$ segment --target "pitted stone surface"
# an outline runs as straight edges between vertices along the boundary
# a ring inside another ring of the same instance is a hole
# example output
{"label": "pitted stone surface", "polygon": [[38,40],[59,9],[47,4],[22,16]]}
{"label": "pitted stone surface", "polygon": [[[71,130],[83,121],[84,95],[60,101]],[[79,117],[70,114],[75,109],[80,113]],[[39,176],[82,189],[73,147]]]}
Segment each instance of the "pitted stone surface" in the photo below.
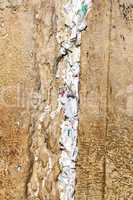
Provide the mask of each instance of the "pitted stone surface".
{"label": "pitted stone surface", "polygon": [[[58,96],[64,86],[64,82],[59,78],[63,69],[64,62],[60,54],[60,46],[57,41],[61,41],[69,36],[64,25],[64,17],[62,10],[67,1],[55,0],[14,0],[0,0],[0,200],[44,200],[44,196],[49,200],[59,200],[59,194],[57,186],[58,178],[61,170],[59,166],[60,148],[59,141],[61,130],[60,125],[63,119],[63,115],[58,106]],[[132,54],[133,50],[132,40],[133,18],[132,0],[106,1],[101,1],[93,0],[92,12],[88,16],[88,29],[82,34],[81,57],[80,92],[80,115],[78,141],[79,154],[77,165],[77,180],[75,200],[112,200],[116,199],[125,200],[132,200],[133,181],[132,160],[132,142],[133,138],[132,129],[133,113],[132,109],[133,101],[133,69],[132,71],[133,58]],[[34,96],[30,95],[34,92]]]}

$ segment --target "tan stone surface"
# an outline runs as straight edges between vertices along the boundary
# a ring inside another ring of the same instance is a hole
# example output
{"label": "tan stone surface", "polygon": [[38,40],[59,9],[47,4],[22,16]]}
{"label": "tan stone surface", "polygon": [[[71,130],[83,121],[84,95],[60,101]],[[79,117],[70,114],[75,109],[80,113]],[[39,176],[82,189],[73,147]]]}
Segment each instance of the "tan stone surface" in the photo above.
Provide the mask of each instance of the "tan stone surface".
{"label": "tan stone surface", "polygon": [[110,38],[110,61],[109,65],[108,100],[108,112],[109,120],[108,118],[107,137],[107,145],[106,168],[106,182],[105,199],[109,200],[118,199],[122,200],[126,199],[131,200],[133,199],[133,151],[132,153],[133,147],[133,70],[132,66],[133,60],[132,54],[133,50],[133,39],[132,35],[133,29],[133,13],[132,2],[130,1],[125,2],[121,1],[115,4],[115,0],[112,4],[112,11],[111,26],[115,27],[111,29]]}
{"label": "tan stone surface", "polygon": [[[58,162],[59,156],[59,144],[60,126],[62,117],[62,113],[58,113],[53,121],[50,115],[51,112],[56,111],[58,105],[57,101],[58,95],[58,90],[62,83],[55,78],[56,69],[56,65],[58,57],[58,46],[56,40],[56,35],[57,31],[63,31],[61,14],[63,2],[59,1],[33,1],[17,1],[0,1],[0,36],[1,44],[0,55],[1,57],[0,62],[1,74],[0,72],[1,96],[0,102],[1,104],[1,119],[1,146],[0,150],[1,154],[1,163],[0,171],[1,185],[0,190],[1,194],[0,199],[2,200],[13,199],[17,200],[22,199],[41,199],[47,198],[53,200],[59,199],[57,185],[57,179],[60,171]],[[49,105],[49,110],[45,118],[43,115],[45,110]],[[49,169],[50,161],[51,159],[51,169]]]}
{"label": "tan stone surface", "polygon": [[[39,93],[41,97],[41,101],[38,106],[34,111],[32,117],[32,125],[33,125],[31,130],[32,134],[32,141],[30,149],[31,155],[33,155],[33,162],[31,166],[31,173],[30,178],[28,183],[27,196],[27,200],[34,200],[36,197],[40,200],[46,199],[53,200],[59,200],[58,183],[58,177],[60,172],[59,163],[60,146],[59,144],[60,130],[60,126],[62,118],[62,114],[60,111],[56,114],[53,120],[51,116],[51,112],[56,112],[58,105],[58,96],[59,86],[61,86],[60,79],[56,80],[55,73],[55,64],[58,57],[58,45],[56,40],[57,26],[57,19],[61,16],[60,10],[62,10],[62,5],[60,1],[40,1],[35,4],[34,8],[35,35],[35,65],[39,72],[40,85],[39,86]],[[45,109],[48,106],[48,112],[44,117]],[[58,19],[59,26],[60,23]]]}
{"label": "tan stone surface", "polygon": [[[57,178],[60,172],[58,161],[60,152],[59,147],[60,125],[62,118],[62,112],[58,113],[53,121],[50,116],[50,112],[55,111],[57,107],[58,89],[63,84],[61,80],[54,77],[57,69],[56,64],[59,56],[58,51],[59,48],[56,39],[56,33],[67,35],[63,27],[64,20],[61,12],[63,8],[64,1],[58,0],[31,0],[27,1],[20,0],[4,1],[0,1],[0,200],[44,200],[44,196],[50,200],[59,200],[57,185]],[[133,180],[132,162],[133,120],[133,72],[132,67],[133,59],[132,55],[133,49],[133,39],[132,35],[133,27],[133,12],[131,0],[125,0],[100,1],[94,0],[91,14],[88,17],[88,28],[82,35],[81,60],[80,108],[80,120],[78,144],[79,148],[79,153],[77,165],[77,175],[76,200],[132,200]],[[49,111],[46,116],[41,121],[44,109],[49,104]],[[48,167],[49,158],[51,158],[52,163],[51,172]],[[33,195],[38,189],[37,198]],[[36,96],[42,98],[37,101]],[[30,95],[34,92],[35,97]]]}
{"label": "tan stone surface", "polygon": [[88,30],[82,36],[81,67],[80,101],[80,122],[78,143],[79,149],[79,154],[77,166],[77,176],[76,199],[91,200],[112,200],[116,199],[120,200],[129,199],[133,199],[133,188],[132,151],[133,133],[132,129],[133,111],[133,73],[132,66],[133,60],[132,53],[133,49],[132,44],[132,30],[133,26],[132,21],[132,5],[131,1],[94,1],[93,9],[91,14],[88,18]]}
{"label": "tan stone surface", "polygon": [[25,10],[23,6],[22,7],[14,10],[13,8],[7,8],[4,10],[0,10],[0,200],[21,200],[26,198],[26,184],[28,177],[29,171],[28,173],[30,161],[28,145],[29,147],[28,137],[29,139],[29,133],[28,133],[30,121],[30,113],[28,104],[30,96],[31,89],[34,88],[35,80],[35,72],[33,62],[33,58],[32,54],[34,45],[33,38],[33,11],[29,8]]}
{"label": "tan stone surface", "polygon": [[82,34],[81,62],[80,90],[80,117],[79,128],[78,141],[79,153],[77,165],[77,178],[76,199],[80,200],[81,199],[85,200],[88,199],[94,200],[98,200],[102,199],[102,197],[104,186],[104,173],[103,169],[104,165],[104,155],[105,149],[104,149],[106,130],[106,107],[107,99],[106,101],[107,83],[107,74],[108,52],[108,36],[109,18],[108,14],[109,10],[109,5],[103,2],[93,5],[93,9],[91,13],[88,17],[88,26],[87,31]]}

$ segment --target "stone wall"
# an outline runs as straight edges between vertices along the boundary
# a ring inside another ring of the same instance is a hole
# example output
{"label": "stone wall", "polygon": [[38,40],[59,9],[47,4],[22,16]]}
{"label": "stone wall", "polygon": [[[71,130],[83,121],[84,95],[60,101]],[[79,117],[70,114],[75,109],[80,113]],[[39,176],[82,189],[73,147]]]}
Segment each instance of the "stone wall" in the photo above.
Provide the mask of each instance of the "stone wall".
{"label": "stone wall", "polygon": [[77,178],[76,199],[91,200],[97,200],[132,199],[133,197],[132,191],[133,187],[132,152],[132,145],[133,135],[132,131],[133,127],[132,123],[133,119],[133,70],[132,66],[133,60],[132,54],[133,48],[132,44],[133,16],[133,5],[131,1],[94,1],[92,12],[88,17],[88,27],[87,31],[83,33],[82,38],[81,63],[80,96],[80,122],[78,142],[79,150],[79,156],[77,166]]}
{"label": "stone wall", "polygon": [[[63,117],[63,112],[58,112],[53,120],[53,114],[58,106],[58,89],[64,85],[61,79],[56,79],[57,65],[59,58],[59,45],[57,42],[57,31],[60,37],[66,33],[64,27],[64,18],[62,13],[63,7],[66,1],[56,0],[11,0],[1,0],[0,3],[0,116],[0,200],[42,200],[45,198],[51,200],[58,200],[59,198],[57,183],[60,170],[58,162],[60,154],[59,138],[61,132],[60,127]],[[133,72],[132,67],[133,59],[132,55],[133,47],[132,43],[133,15],[133,5],[131,0],[126,1],[122,0],[100,1],[94,0],[92,10],[87,19],[88,27],[82,35],[81,56],[80,93],[80,117],[78,142],[79,152],[77,166],[77,173],[76,200],[97,200],[132,199],[133,180],[132,161],[132,144],[133,136],[132,131],[133,127],[132,123],[133,119]],[[64,61],[60,60],[61,65]]]}

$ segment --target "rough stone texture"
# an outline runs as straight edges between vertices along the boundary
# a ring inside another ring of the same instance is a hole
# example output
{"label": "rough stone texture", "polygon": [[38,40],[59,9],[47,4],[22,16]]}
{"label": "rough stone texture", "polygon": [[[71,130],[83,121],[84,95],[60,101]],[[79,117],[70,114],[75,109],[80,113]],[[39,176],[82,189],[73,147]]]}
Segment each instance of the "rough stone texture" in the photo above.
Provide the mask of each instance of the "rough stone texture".
{"label": "rough stone texture", "polygon": [[80,121],[78,145],[79,145],[79,156],[77,166],[77,176],[76,199],[91,200],[112,200],[117,199],[121,200],[128,199],[133,199],[132,189],[133,190],[132,150],[133,132],[132,134],[133,124],[132,126],[133,118],[133,71],[132,66],[133,60],[132,53],[133,49],[132,42],[132,33],[133,25],[132,21],[133,11],[133,6],[131,1],[94,1],[92,13],[88,18],[88,29],[82,36],[81,71],[80,103]]}
{"label": "rough stone texture", "polygon": [[108,36],[109,18],[108,14],[109,10],[109,5],[102,2],[97,5],[93,5],[93,9],[91,13],[88,17],[88,27],[87,31],[82,34],[81,60],[80,93],[80,116],[79,129],[78,140],[79,154],[77,166],[77,178],[76,199],[84,199],[82,200],[91,199],[99,200],[103,198],[102,197],[104,185],[103,178],[104,180],[104,173],[103,169],[104,163],[105,142],[106,128],[106,107],[107,99],[106,101],[107,85],[107,74],[108,52]]}
{"label": "rough stone texture", "polygon": [[28,148],[29,144],[28,140],[29,136],[28,132],[30,121],[30,112],[28,104],[30,96],[30,93],[35,84],[35,76],[36,76],[33,63],[33,56],[32,56],[34,44],[33,37],[33,11],[29,8],[25,9],[23,5],[21,8],[15,9],[12,7],[4,10],[0,10],[0,200],[7,200],[12,199],[21,200],[26,198],[26,184],[28,177],[27,175],[29,170],[29,150]]}
{"label": "rough stone texture", "polygon": [[[50,116],[51,112],[56,110],[57,106],[58,89],[64,83],[59,79],[55,79],[55,74],[57,69],[58,53],[59,48],[56,39],[56,32],[60,35],[65,34],[63,26],[64,21],[62,14],[63,4],[66,2],[59,0],[24,0],[0,0],[0,200],[42,200],[44,196],[51,200],[58,200],[57,178],[60,171],[58,164],[58,158],[60,153],[59,148],[60,124],[62,120],[62,113],[58,113],[53,121]],[[82,34],[81,65],[80,104],[80,120],[78,146],[79,146],[79,155],[77,165],[77,177],[76,200],[133,200],[133,180],[132,159],[133,123],[133,71],[132,67],[133,59],[132,55],[133,49],[132,40],[133,22],[133,7],[132,0],[122,0],[102,1],[94,0],[91,14],[88,17],[88,29]],[[42,117],[44,113],[44,108],[49,104],[49,110],[46,117]],[[48,161],[51,157],[52,164],[51,171],[48,170]],[[38,188],[37,198],[31,197]]]}
{"label": "rough stone texture", "polygon": [[108,111],[107,134],[107,145],[106,168],[106,182],[105,199],[109,200],[118,199],[126,199],[130,200],[133,199],[133,161],[132,163],[133,154],[132,150],[133,146],[133,70],[132,66],[133,60],[132,54],[133,48],[132,44],[133,40],[132,36],[133,28],[133,2],[129,1],[126,2],[122,1],[117,2],[113,1],[112,4],[110,41],[110,53],[108,74]]}
{"label": "rough stone texture", "polygon": [[[0,176],[1,180],[0,195],[0,200],[5,200],[12,199],[16,200],[23,199],[41,199],[47,198],[53,200],[59,199],[57,185],[57,178],[60,171],[58,162],[59,152],[59,144],[60,126],[62,117],[62,113],[57,114],[53,122],[49,114],[57,109],[57,105],[58,89],[61,81],[55,79],[55,64],[58,57],[58,48],[56,40],[57,18],[62,19],[57,15],[56,17],[56,12],[60,14],[60,10],[62,10],[60,1],[41,1],[1,1],[0,4],[1,8],[0,27],[0,35],[1,45],[0,54],[1,58],[0,65],[1,71],[0,75],[1,93],[1,114],[0,118],[1,122],[0,141],[1,146],[0,151],[1,160],[0,163]],[[49,110],[45,118],[43,115],[46,107],[49,106]],[[49,171],[48,167],[49,159],[51,159],[51,168]],[[60,20],[58,20],[58,29],[60,29]]]}
{"label": "rough stone texture", "polygon": [[[56,25],[55,8],[54,1],[41,1],[35,5],[35,18],[36,30],[35,35],[36,43],[35,48],[36,54],[35,65],[39,71],[40,83],[39,90],[41,97],[41,101],[36,109],[33,114],[33,119],[34,121],[32,129],[32,144],[30,149],[33,156],[33,163],[31,167],[32,173],[28,185],[28,199],[38,199],[43,200],[44,198],[53,200],[59,199],[58,195],[57,182],[58,175],[60,171],[58,162],[59,154],[59,142],[60,127],[61,113],[57,114],[54,120],[51,119],[50,114],[53,111],[57,109],[57,102],[58,92],[54,75],[54,61],[55,63],[57,49],[56,44]],[[46,106],[49,106],[49,110],[46,116],[41,120],[39,119],[43,114]],[[51,161],[51,170],[49,167]]]}

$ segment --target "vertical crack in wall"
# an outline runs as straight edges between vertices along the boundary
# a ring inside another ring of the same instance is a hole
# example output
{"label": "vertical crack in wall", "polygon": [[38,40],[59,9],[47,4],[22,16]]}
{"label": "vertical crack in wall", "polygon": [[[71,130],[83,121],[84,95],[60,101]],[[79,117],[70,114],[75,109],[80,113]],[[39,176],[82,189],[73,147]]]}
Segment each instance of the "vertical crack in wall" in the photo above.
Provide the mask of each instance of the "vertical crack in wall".
{"label": "vertical crack in wall", "polygon": [[66,34],[64,38],[59,36],[57,32],[57,39],[60,46],[60,54],[61,54],[60,58],[62,58],[64,63],[63,62],[64,67],[62,71],[58,65],[56,77],[62,77],[64,85],[61,89],[60,87],[59,96],[59,104],[60,104],[64,114],[64,119],[61,125],[61,134],[60,141],[61,155],[59,160],[61,171],[58,179],[59,181],[59,186],[60,200],[70,200],[74,199],[75,186],[76,180],[76,160],[78,151],[77,144],[77,139],[78,117],[78,111],[79,95],[78,90],[79,84],[80,62],[80,53],[81,37],[81,33],[86,27],[85,18],[91,6],[91,0],[74,0],[68,2],[64,7],[65,24],[66,28],[67,36]]}
{"label": "vertical crack in wall", "polygon": [[109,115],[109,106],[110,90],[110,71],[111,55],[111,38],[112,22],[112,11],[113,7],[112,4],[112,0],[110,2],[110,7],[109,22],[109,26],[108,41],[109,41],[108,48],[108,56],[107,71],[107,88],[106,103],[106,125],[105,140],[104,144],[105,144],[104,156],[103,169],[103,184],[102,199],[105,200],[106,198],[106,166],[107,168],[106,163],[107,149],[106,142],[107,144],[108,131]]}
{"label": "vertical crack in wall", "polygon": [[[36,29],[34,38],[35,40],[35,49],[36,53],[35,58],[35,64],[38,71],[39,69],[38,81],[38,87],[36,88],[37,94],[40,98],[39,105],[38,103],[33,112],[31,133],[32,135],[32,143],[30,149],[33,160],[30,179],[27,185],[27,196],[28,200],[42,200],[46,199],[51,200],[57,199],[64,200],[70,200],[74,199],[76,176],[75,164],[78,151],[76,142],[77,142],[78,113],[79,93],[78,95],[80,65],[80,56],[81,32],[86,29],[85,18],[91,6],[91,0],[74,0],[69,2],[65,6],[59,1],[48,1],[50,2],[41,1],[35,5],[35,25]],[[61,9],[64,6],[64,11]]]}

